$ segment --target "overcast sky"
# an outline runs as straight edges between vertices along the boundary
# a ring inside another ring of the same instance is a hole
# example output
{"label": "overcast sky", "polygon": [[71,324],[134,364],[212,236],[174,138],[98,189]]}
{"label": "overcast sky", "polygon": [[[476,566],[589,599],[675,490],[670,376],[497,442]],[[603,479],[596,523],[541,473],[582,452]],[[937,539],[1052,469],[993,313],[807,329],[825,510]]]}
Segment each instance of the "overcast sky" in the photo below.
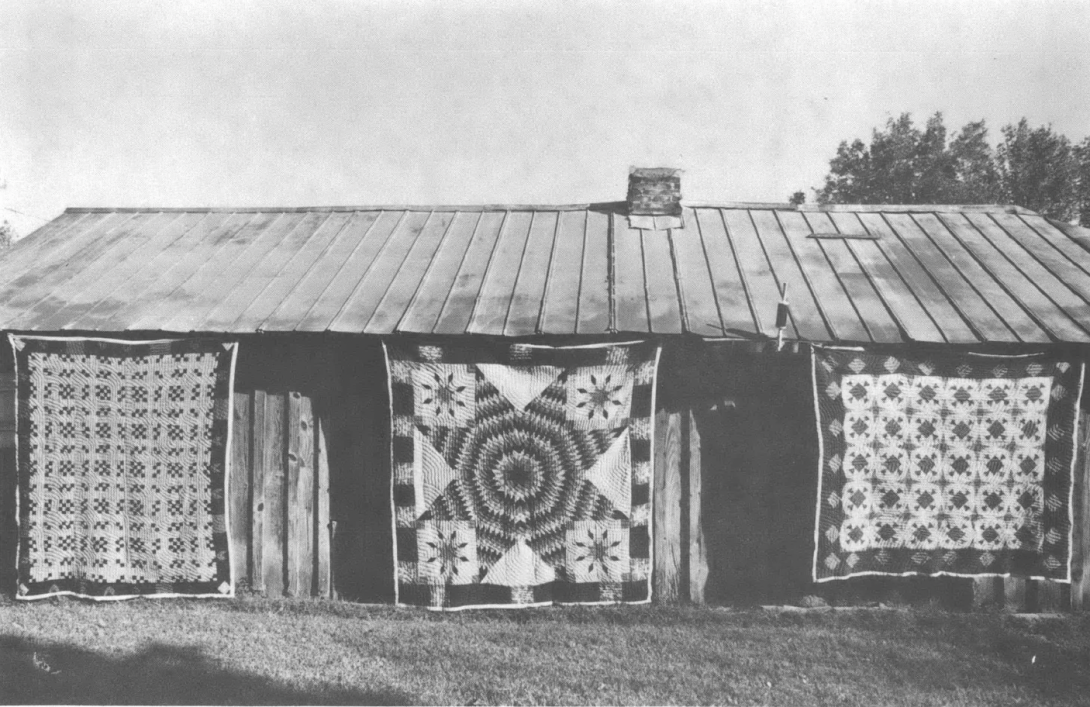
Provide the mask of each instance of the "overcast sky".
{"label": "overcast sky", "polygon": [[785,201],[792,191],[818,186],[839,141],[868,135],[889,117],[908,110],[920,121],[941,109],[950,128],[984,117],[997,139],[1000,126],[1025,116],[1034,125],[1047,123],[1075,140],[1090,134],[1090,2],[979,1],[975,2],[617,2],[247,2],[64,2],[5,0],[0,8],[0,162],[2,216],[24,234],[69,206],[289,206],[345,204],[571,203],[622,199],[629,165],[682,167],[684,197],[696,201]]}

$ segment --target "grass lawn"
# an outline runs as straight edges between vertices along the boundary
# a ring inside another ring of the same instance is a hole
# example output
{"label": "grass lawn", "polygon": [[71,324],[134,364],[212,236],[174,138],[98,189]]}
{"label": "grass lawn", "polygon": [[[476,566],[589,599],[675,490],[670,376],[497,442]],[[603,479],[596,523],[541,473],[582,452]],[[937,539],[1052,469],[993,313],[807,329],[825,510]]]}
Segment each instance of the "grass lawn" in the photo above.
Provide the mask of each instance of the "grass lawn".
{"label": "grass lawn", "polygon": [[105,604],[66,600],[0,604],[0,700],[7,703],[178,703],[562,704],[985,705],[1090,704],[1090,616],[1045,617],[946,613],[935,610],[869,610],[801,613],[662,607],[574,608],[437,614],[424,611],[315,601],[281,601],[245,598],[233,601],[143,600]]}

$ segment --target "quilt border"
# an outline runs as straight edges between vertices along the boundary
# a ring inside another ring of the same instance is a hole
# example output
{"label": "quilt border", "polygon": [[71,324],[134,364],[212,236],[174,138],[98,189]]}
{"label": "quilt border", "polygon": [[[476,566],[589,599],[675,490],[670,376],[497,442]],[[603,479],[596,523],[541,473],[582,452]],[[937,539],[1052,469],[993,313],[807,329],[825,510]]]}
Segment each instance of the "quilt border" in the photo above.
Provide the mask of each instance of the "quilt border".
{"label": "quilt border", "polygon": [[[811,368],[816,431],[818,440],[818,478],[814,524],[814,549],[811,567],[811,579],[816,583],[843,580],[863,576],[914,576],[1003,577],[1016,576],[1031,579],[1070,583],[1073,558],[1072,545],[1074,534],[1074,475],[1077,456],[1079,425],[1079,406],[1085,383],[1086,361],[1072,361],[1054,352],[1036,352],[1024,354],[997,354],[970,352],[951,353],[938,351],[893,353],[868,351],[864,348],[811,345]],[[990,572],[914,571],[900,572],[868,570],[828,576],[819,576],[819,562],[822,548],[830,544],[822,538],[823,501],[826,484],[837,474],[826,469],[826,453],[831,433],[822,426],[819,379],[826,379],[832,372],[819,372],[818,350],[872,358],[890,358],[919,367],[921,362],[926,361],[931,368],[918,372],[924,375],[943,375],[932,361],[953,358],[1005,361],[1024,361],[1028,359],[1038,359],[1043,363],[1069,362],[1071,367],[1060,375],[1076,379],[1074,395],[1069,395],[1069,402],[1049,404],[1064,407],[1071,418],[1072,436],[1067,482],[1067,559],[1065,577],[1005,572]]]}
{"label": "quilt border", "polygon": [[[17,517],[20,527],[17,545],[17,588],[27,586],[27,593],[14,592],[20,601],[34,601],[59,596],[69,596],[97,601],[118,601],[139,598],[231,598],[235,596],[236,580],[231,571],[232,544],[229,493],[235,370],[239,345],[237,341],[226,341],[204,337],[177,339],[131,340],[97,337],[61,337],[9,334],[7,338],[13,352],[16,380],[16,435]],[[213,531],[213,544],[217,558],[216,578],[205,582],[170,582],[171,591],[156,591],[157,584],[90,582],[72,579],[44,582],[24,582],[26,554],[24,529],[27,523],[28,489],[24,477],[29,452],[18,443],[28,382],[26,357],[33,350],[50,353],[86,352],[95,350],[97,344],[126,345],[133,352],[121,355],[143,356],[149,353],[203,352],[219,346],[228,353],[218,361],[215,385],[216,397],[226,403],[214,405],[212,455],[214,465],[217,454],[223,459],[219,466],[222,473],[213,476],[211,483],[213,515],[223,514],[223,531]],[[59,591],[30,594],[35,586],[58,587]],[[111,588],[128,588],[130,592],[104,593]],[[230,585],[226,593],[217,590],[225,581]],[[218,499],[215,493],[218,487],[222,491]],[[194,591],[175,591],[179,588],[188,588]],[[102,593],[93,593],[90,589],[99,589]],[[135,348],[146,349],[136,353]]]}
{"label": "quilt border", "polygon": [[[646,340],[635,340],[565,346],[553,346],[509,341],[504,345],[483,346],[432,340],[409,343],[391,343],[384,339],[382,343],[387,372],[388,412],[391,423],[397,413],[397,409],[391,364],[391,350],[431,347],[443,352],[441,357],[429,362],[455,363],[497,363],[503,365],[517,365],[528,360],[532,350],[538,355],[547,351],[546,357],[534,359],[534,365],[572,365],[565,360],[592,350],[622,347],[633,348],[642,347],[653,348],[653,376],[648,395],[642,401],[648,408],[649,435],[648,448],[651,477],[648,483],[648,514],[647,536],[649,569],[646,580],[626,583],[645,588],[645,597],[599,601],[566,601],[562,599],[552,599],[523,603],[478,603],[450,606],[440,606],[404,600],[401,584],[399,580],[397,506],[395,483],[391,477],[390,505],[393,554],[392,567],[395,605],[444,612],[480,609],[521,609],[548,606],[636,605],[651,603],[653,594],[654,554],[653,520],[654,516],[654,470],[655,448],[654,420],[657,401],[657,381],[662,349],[661,344]],[[390,462],[392,476],[397,462],[394,435],[391,435]]]}

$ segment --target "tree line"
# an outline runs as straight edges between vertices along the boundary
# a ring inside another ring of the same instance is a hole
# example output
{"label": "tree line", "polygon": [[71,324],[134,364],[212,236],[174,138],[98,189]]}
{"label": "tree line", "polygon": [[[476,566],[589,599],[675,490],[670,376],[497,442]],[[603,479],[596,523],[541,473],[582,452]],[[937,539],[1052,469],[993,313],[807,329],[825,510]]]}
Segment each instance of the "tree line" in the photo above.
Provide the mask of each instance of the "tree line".
{"label": "tree line", "polygon": [[[1090,136],[1077,143],[1054,131],[1050,125],[1032,128],[1024,117],[1016,124],[1002,126],[1000,142],[993,148],[985,121],[969,122],[950,138],[941,112],[936,112],[920,130],[907,112],[887,121],[884,129],[874,129],[868,145],[860,139],[840,143],[821,188],[812,189],[818,204],[1011,204],[1025,207],[1053,219],[1090,226]],[[800,190],[790,197],[793,204],[803,203],[807,196]]]}

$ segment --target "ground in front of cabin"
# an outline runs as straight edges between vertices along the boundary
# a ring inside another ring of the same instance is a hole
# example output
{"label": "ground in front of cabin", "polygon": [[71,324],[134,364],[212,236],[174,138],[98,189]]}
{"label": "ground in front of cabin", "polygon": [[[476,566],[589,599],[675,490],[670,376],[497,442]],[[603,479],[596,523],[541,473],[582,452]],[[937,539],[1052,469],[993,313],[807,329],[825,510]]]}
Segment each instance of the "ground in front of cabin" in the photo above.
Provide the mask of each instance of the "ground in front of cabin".
{"label": "ground in front of cabin", "polygon": [[954,613],[925,609],[886,609],[797,612],[635,606],[463,612],[451,614],[317,601],[244,598],[232,601],[148,600],[100,604],[64,599],[0,604],[0,703],[453,704],[1023,705],[1090,704],[1090,616],[1026,616]]}

